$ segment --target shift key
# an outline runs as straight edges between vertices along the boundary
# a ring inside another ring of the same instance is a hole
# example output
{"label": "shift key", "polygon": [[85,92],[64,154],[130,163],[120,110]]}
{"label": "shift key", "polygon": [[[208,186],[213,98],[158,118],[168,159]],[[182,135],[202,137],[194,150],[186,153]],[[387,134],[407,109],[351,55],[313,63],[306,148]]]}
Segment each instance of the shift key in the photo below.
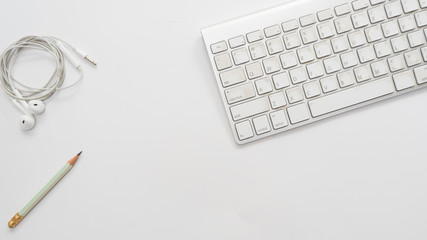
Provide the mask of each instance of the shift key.
{"label": "shift key", "polygon": [[236,121],[255,115],[264,112],[269,111],[269,105],[268,101],[266,97],[262,97],[254,100],[243,103],[242,104],[231,107],[230,108],[233,120]]}

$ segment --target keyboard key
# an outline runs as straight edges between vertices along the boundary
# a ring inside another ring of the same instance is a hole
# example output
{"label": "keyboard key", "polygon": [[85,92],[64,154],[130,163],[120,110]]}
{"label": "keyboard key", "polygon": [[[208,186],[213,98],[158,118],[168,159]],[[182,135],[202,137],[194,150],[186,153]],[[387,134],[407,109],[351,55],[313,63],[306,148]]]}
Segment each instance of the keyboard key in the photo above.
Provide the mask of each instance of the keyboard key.
{"label": "keyboard key", "polygon": [[283,38],[285,45],[286,49],[291,49],[297,47],[301,45],[300,39],[297,33],[291,33],[283,36]]}
{"label": "keyboard key", "polygon": [[319,21],[322,21],[333,18],[334,17],[334,13],[333,13],[332,9],[325,9],[325,10],[317,12],[317,16]]}
{"label": "keyboard key", "polygon": [[273,57],[268,59],[263,60],[263,64],[266,74],[270,74],[278,71],[281,70],[281,66],[279,61],[277,57]]}
{"label": "keyboard key", "polygon": [[376,57],[372,46],[366,46],[368,47],[364,47],[357,50],[357,53],[359,57],[359,61],[362,63],[365,63],[374,60],[375,58]]}
{"label": "keyboard key", "polygon": [[301,48],[297,50],[297,53],[300,63],[305,63],[311,61],[315,59],[314,52],[311,46],[307,47]]}
{"label": "keyboard key", "polygon": [[225,41],[220,41],[222,42],[215,43],[211,45],[211,50],[213,54],[219,53],[227,50],[227,45]]}
{"label": "keyboard key", "polygon": [[346,16],[334,20],[335,27],[338,34],[339,34],[352,30],[352,24],[349,17],[347,16]]}
{"label": "keyboard key", "polygon": [[354,69],[354,73],[356,78],[356,81],[360,83],[361,82],[369,80],[372,78],[371,70],[369,66],[370,65],[363,65],[365,66],[358,67]]}
{"label": "keyboard key", "polygon": [[391,43],[393,51],[396,53],[403,51],[407,49],[408,49],[409,45],[408,44],[407,37],[405,36],[401,36],[399,37],[398,37],[391,39]]}
{"label": "keyboard key", "polygon": [[249,46],[249,50],[251,55],[251,58],[254,60],[262,58],[266,56],[267,55],[265,47],[263,43],[261,42],[259,42]]}
{"label": "keyboard key", "polygon": [[417,10],[419,8],[418,4],[418,0],[401,0],[402,6],[405,13],[407,13]]}
{"label": "keyboard key", "polygon": [[253,133],[251,125],[249,121],[245,121],[240,123],[235,124],[235,129],[236,127],[237,134],[240,140],[244,140],[250,138],[254,136]]}
{"label": "keyboard key", "polygon": [[253,119],[253,122],[256,134],[258,135],[271,131],[268,119],[266,115],[262,115],[264,116],[257,117]]}
{"label": "keyboard key", "polygon": [[238,36],[233,38],[232,38],[228,40],[230,47],[230,48],[234,48],[245,45],[246,41],[245,43],[245,38],[242,36]]}
{"label": "keyboard key", "polygon": [[298,64],[296,56],[294,52],[288,52],[281,55],[280,54],[280,58],[282,65],[282,66],[284,69],[292,67],[297,65]]}
{"label": "keyboard key", "polygon": [[388,73],[388,68],[386,63],[385,60],[380,61],[376,62],[375,62],[371,64],[372,72],[375,78],[376,77],[382,76]]}
{"label": "keyboard key", "polygon": [[[421,11],[423,12],[415,13],[415,19],[418,27],[422,27],[427,25],[427,11]],[[427,0],[426,1],[427,3]]]}
{"label": "keyboard key", "polygon": [[239,65],[250,61],[249,56],[247,52],[246,48],[242,48],[232,51],[232,55],[233,59],[235,65]]}
{"label": "keyboard key", "polygon": [[237,121],[251,116],[265,112],[269,110],[269,104],[267,98],[268,97],[264,97],[253,100],[237,105],[230,107],[231,114],[234,121]]}
{"label": "keyboard key", "polygon": [[341,36],[339,37],[338,37],[331,39],[331,43],[334,53],[338,53],[344,51],[348,49],[348,41],[346,37],[345,36]]}
{"label": "keyboard key", "polygon": [[228,53],[222,53],[224,54],[216,55],[214,58],[215,63],[218,70],[219,71],[232,67],[232,63],[230,57]]}
{"label": "keyboard key", "polygon": [[376,44],[374,44],[374,48],[376,53],[376,56],[379,58],[389,55],[392,53],[391,45],[390,45],[389,41],[384,41]]}
{"label": "keyboard key", "polygon": [[414,48],[415,47],[422,45],[426,42],[425,39],[424,35],[422,30],[420,30],[407,34],[410,47]]}
{"label": "keyboard key", "polygon": [[381,25],[381,26],[383,30],[384,36],[387,37],[393,36],[399,33],[399,28],[395,20],[388,22]]}
{"label": "keyboard key", "polygon": [[337,74],[337,79],[340,86],[342,88],[350,86],[356,83],[355,77],[353,71],[349,70],[350,71],[341,72]]}
{"label": "keyboard key", "polygon": [[321,94],[318,82],[316,81],[314,81],[303,85],[303,87],[306,98],[311,98],[317,96]]}
{"label": "keyboard key", "polygon": [[220,77],[223,87],[227,87],[232,85],[246,81],[246,76],[243,70],[244,69],[240,67],[238,68],[237,68],[220,73]]}
{"label": "keyboard key", "polygon": [[361,30],[360,30],[348,34],[348,38],[350,43],[350,46],[353,48],[361,46],[365,44],[366,42],[366,40],[364,32]]}
{"label": "keyboard key", "polygon": [[386,14],[383,6],[379,6],[368,10],[368,12],[369,18],[371,23],[375,23],[383,21],[386,19]]}
{"label": "keyboard key", "polygon": [[287,109],[290,120],[291,123],[294,124],[304,121],[308,120],[310,117],[309,111],[308,110],[306,104],[299,104],[299,105],[288,107]]}
{"label": "keyboard key", "polygon": [[419,1],[421,8],[423,8],[427,7],[427,0],[419,0]]}
{"label": "keyboard key", "polygon": [[289,103],[292,104],[303,100],[304,98],[303,91],[302,93],[301,87],[297,86],[298,87],[291,88],[286,90],[286,93]]}
{"label": "keyboard key", "polygon": [[338,88],[337,80],[335,76],[328,76],[330,77],[322,78],[320,81],[322,89],[323,92],[326,93],[339,89]]}
{"label": "keyboard key", "polygon": [[266,44],[268,52],[271,55],[281,52],[284,50],[283,44],[281,39],[279,38],[274,38],[266,41]]}
{"label": "keyboard key", "polygon": [[255,90],[254,89],[252,85],[252,83],[247,83],[236,87],[230,88],[224,91],[228,103],[231,104],[248,99],[256,96]]}
{"label": "keyboard key", "polygon": [[423,47],[422,49],[421,47],[421,51],[423,58],[424,61],[427,61],[427,47]]}
{"label": "keyboard key", "polygon": [[279,25],[273,25],[275,26],[271,26],[264,29],[265,36],[268,38],[274,36],[275,36],[281,33],[281,31]]}
{"label": "keyboard key", "polygon": [[299,67],[294,69],[293,69],[289,71],[291,80],[293,84],[297,84],[303,82],[307,80],[306,73],[305,69],[303,67]]}
{"label": "keyboard key", "polygon": [[316,18],[314,14],[310,14],[299,18],[301,26],[303,27],[316,23]]}
{"label": "keyboard key", "polygon": [[393,72],[398,71],[403,69],[407,66],[405,66],[405,61],[401,55],[398,55],[391,57],[387,59],[389,67],[392,73]]}
{"label": "keyboard key", "polygon": [[415,68],[414,69],[415,76],[418,84],[421,84],[427,82],[427,65],[425,65]]}
{"label": "keyboard key", "polygon": [[351,88],[309,101],[308,104],[311,111],[313,117],[316,117],[339,110],[347,107],[383,96],[390,94],[394,92],[394,88],[393,83],[390,77],[386,77],[381,79],[373,81]]}
{"label": "keyboard key", "polygon": [[282,23],[282,28],[284,32],[286,32],[294,30],[298,28],[299,27],[298,22],[297,20],[292,20]]}
{"label": "keyboard key", "polygon": [[335,7],[335,12],[337,16],[340,16],[351,12],[351,9],[349,4],[343,4]]}
{"label": "keyboard key", "polygon": [[352,2],[353,9],[356,11],[361,9],[366,8],[369,6],[369,1],[367,0],[356,0]]}
{"label": "keyboard key", "polygon": [[316,63],[309,64],[306,66],[308,74],[310,79],[313,79],[324,75],[324,72],[323,67],[321,62],[314,62]]}
{"label": "keyboard key", "polygon": [[261,95],[272,91],[273,89],[271,85],[270,79],[268,78],[269,77],[265,78],[255,81],[255,84],[258,94]]}
{"label": "keyboard key", "polygon": [[379,25],[375,25],[377,26],[370,27],[365,29],[365,31],[366,37],[369,43],[376,41],[377,41],[383,38],[383,35],[381,29]]}
{"label": "keyboard key", "polygon": [[263,75],[263,72],[261,66],[259,62],[256,62],[249,64],[245,66],[247,74],[248,74],[249,79],[253,79],[259,77]]}
{"label": "keyboard key", "polygon": [[288,122],[286,117],[285,112],[284,110],[280,110],[275,112],[270,113],[271,122],[272,122],[273,129],[279,129],[288,126]]}
{"label": "keyboard key", "polygon": [[414,76],[411,70],[409,70],[393,75],[393,79],[395,84],[396,89],[399,91],[415,86],[416,84]]}
{"label": "keyboard key", "polygon": [[324,41],[316,44],[314,44],[314,50],[317,57],[318,58],[320,58],[331,55],[332,53],[330,45],[328,41]]}
{"label": "keyboard key", "polygon": [[263,39],[263,35],[261,31],[257,30],[259,31],[256,31],[246,34],[247,39],[249,43],[250,43],[261,40]]}
{"label": "keyboard key", "polygon": [[277,108],[285,106],[286,104],[285,96],[283,92],[279,92],[269,95],[269,98],[271,106],[273,109],[277,109]]}
{"label": "keyboard key", "polygon": [[302,29],[300,32],[302,40],[304,44],[308,44],[314,42],[318,40],[316,31],[313,27],[309,27],[309,28]]}
{"label": "keyboard key", "polygon": [[317,28],[320,38],[323,39],[331,37],[335,35],[335,30],[333,25],[332,22],[326,22],[318,25]]}
{"label": "keyboard key", "polygon": [[422,58],[421,54],[419,50],[414,50],[412,51],[411,51],[404,53],[404,55],[406,62],[407,66],[410,67],[414,66],[421,63],[423,61]]}
{"label": "keyboard key", "polygon": [[341,70],[341,65],[339,60],[338,57],[332,57],[327,59],[326,59],[323,61],[326,72],[328,74]]}
{"label": "keyboard key", "polygon": [[356,52],[349,52],[345,53],[340,55],[340,56],[343,67],[344,68],[349,68],[354,66],[358,64],[358,59],[356,54],[354,53]]}
{"label": "keyboard key", "polygon": [[395,1],[384,5],[386,13],[388,18],[392,18],[398,16],[399,16],[403,13],[402,10],[400,3],[400,1]]}
{"label": "keyboard key", "polygon": [[359,28],[367,26],[369,23],[369,19],[367,13],[364,11],[363,11],[351,15],[351,18],[354,28]]}
{"label": "keyboard key", "polygon": [[290,86],[290,81],[289,76],[287,72],[283,72],[279,74],[277,74],[272,76],[273,83],[275,87],[277,90]]}
{"label": "keyboard key", "polygon": [[370,0],[371,5],[375,5],[378,4],[383,3],[386,1],[384,0]]}
{"label": "keyboard key", "polygon": [[412,30],[416,28],[416,25],[414,19],[412,15],[407,15],[409,16],[402,17],[398,19],[398,21],[401,32],[406,32]]}

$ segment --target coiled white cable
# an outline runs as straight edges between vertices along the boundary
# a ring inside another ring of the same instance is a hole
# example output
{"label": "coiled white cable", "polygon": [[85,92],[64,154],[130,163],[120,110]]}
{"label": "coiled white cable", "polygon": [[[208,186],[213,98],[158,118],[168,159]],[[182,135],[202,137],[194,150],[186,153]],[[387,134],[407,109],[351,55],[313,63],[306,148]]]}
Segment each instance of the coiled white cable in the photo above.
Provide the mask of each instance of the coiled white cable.
{"label": "coiled white cable", "polygon": [[[83,76],[83,72],[81,67],[77,60],[69,53],[66,47],[72,50],[96,66],[96,63],[86,55],[83,51],[76,49],[66,42],[51,36],[26,36],[11,45],[4,51],[0,57],[0,84],[2,88],[12,99],[24,101],[37,100],[44,100],[50,97],[58,90],[72,87],[82,80]],[[26,85],[14,78],[11,73],[14,65],[15,64],[21,50],[27,48],[40,50],[48,52],[54,59],[56,63],[56,68],[49,80],[41,87],[34,87]],[[64,54],[79,72],[79,78],[71,84],[67,86],[62,86],[64,82],[66,73]]]}

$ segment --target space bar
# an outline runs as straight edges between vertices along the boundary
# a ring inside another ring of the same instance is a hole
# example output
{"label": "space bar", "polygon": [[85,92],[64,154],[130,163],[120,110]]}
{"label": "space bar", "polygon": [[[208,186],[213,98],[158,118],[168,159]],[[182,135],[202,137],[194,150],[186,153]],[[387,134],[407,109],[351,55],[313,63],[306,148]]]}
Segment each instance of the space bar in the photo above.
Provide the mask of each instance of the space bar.
{"label": "space bar", "polygon": [[313,100],[308,103],[313,117],[317,117],[322,115],[348,107],[364,102],[389,94],[394,93],[394,85],[390,77],[387,77],[377,80],[361,85],[345,90],[338,92]]}

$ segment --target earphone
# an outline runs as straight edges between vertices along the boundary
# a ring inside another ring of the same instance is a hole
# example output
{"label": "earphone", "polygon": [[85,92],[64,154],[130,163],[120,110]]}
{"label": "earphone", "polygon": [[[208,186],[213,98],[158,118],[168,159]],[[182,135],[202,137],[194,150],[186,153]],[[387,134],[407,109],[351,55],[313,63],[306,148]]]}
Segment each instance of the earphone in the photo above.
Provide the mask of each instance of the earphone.
{"label": "earphone", "polygon": [[[76,49],[69,44],[57,38],[46,36],[27,36],[14,43],[5,50],[0,57],[0,85],[4,91],[8,94],[11,99],[13,104],[24,114],[20,120],[20,125],[22,130],[31,130],[35,125],[36,120],[34,115],[42,114],[45,110],[45,105],[43,100],[47,99],[53,95],[57,90],[65,89],[73,86],[80,82],[83,77],[83,72],[79,63],[73,55],[68,50],[69,48],[86,60],[96,66],[96,62],[89,58],[81,49]],[[12,77],[11,70],[15,63],[20,51],[25,48],[36,49],[46,51],[53,57],[57,65],[53,75],[46,83],[43,87],[39,88],[27,86]],[[65,80],[65,63],[64,56],[68,59],[73,66],[79,71],[80,75],[77,81],[63,88],[62,86]]]}
{"label": "earphone", "polygon": [[[35,125],[35,116],[33,115],[38,115],[43,113],[45,110],[45,105],[43,101],[39,100],[32,100],[27,103],[26,101],[22,100],[11,99],[13,104],[19,109],[21,110],[21,111],[24,115],[21,116],[20,123],[21,129],[25,131],[31,130]],[[21,94],[15,89],[13,89],[14,93],[19,97],[22,98]]]}

